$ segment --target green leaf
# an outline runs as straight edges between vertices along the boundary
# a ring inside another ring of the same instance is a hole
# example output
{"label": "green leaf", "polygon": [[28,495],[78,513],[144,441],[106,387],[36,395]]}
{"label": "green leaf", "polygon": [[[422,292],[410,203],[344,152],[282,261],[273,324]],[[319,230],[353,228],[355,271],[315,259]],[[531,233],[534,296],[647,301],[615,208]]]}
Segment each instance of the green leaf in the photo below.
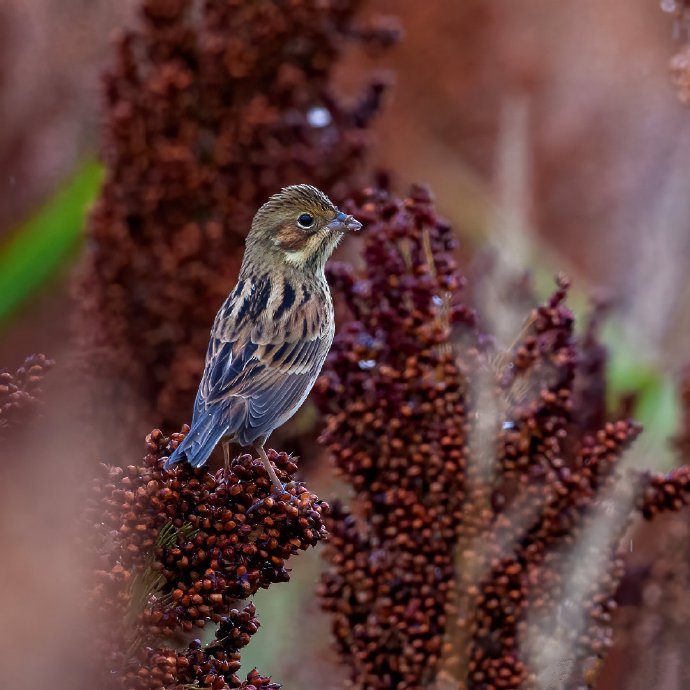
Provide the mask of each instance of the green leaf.
{"label": "green leaf", "polygon": [[81,238],[86,211],[96,196],[103,176],[102,166],[91,160],[81,166],[66,185],[34,216],[17,229],[0,248],[0,324],[19,308],[34,292],[50,278],[69,257]]}
{"label": "green leaf", "polygon": [[633,417],[643,424],[644,428],[643,442],[648,450],[647,464],[654,470],[667,470],[675,464],[675,454],[669,442],[679,428],[680,416],[677,383],[671,375],[656,361],[646,361],[630,337],[626,338],[619,324],[612,319],[604,327],[603,340],[609,349],[610,361],[608,369],[608,405],[611,410],[617,410],[621,396],[631,393],[636,394],[636,402],[633,412]]}

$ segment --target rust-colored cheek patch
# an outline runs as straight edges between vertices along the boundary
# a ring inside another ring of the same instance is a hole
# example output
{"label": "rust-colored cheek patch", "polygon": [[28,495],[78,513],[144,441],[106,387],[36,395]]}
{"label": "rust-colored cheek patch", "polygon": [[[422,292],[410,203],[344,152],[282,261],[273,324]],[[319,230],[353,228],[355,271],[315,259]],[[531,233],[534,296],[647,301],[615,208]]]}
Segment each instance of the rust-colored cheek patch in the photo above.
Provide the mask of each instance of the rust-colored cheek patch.
{"label": "rust-colored cheek patch", "polygon": [[289,224],[280,228],[280,229],[276,235],[276,240],[279,246],[285,250],[290,251],[298,251],[304,249],[308,243],[309,237],[302,231],[293,225]]}

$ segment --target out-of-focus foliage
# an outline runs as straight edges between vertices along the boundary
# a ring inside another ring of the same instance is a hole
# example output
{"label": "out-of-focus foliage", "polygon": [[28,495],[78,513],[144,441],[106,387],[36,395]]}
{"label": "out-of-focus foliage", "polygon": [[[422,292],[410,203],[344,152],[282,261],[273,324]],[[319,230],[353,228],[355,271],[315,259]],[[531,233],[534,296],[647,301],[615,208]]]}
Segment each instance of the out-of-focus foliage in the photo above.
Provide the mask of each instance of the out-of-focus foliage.
{"label": "out-of-focus foliage", "polygon": [[626,338],[614,320],[606,326],[602,338],[610,352],[608,371],[608,407],[612,410],[628,405],[631,411],[645,428],[644,442],[647,446],[655,448],[654,467],[660,470],[669,470],[675,463],[674,453],[669,441],[679,427],[680,419],[680,402],[678,398],[678,381],[672,376],[678,372],[666,372],[658,362],[645,360],[644,356],[636,348],[635,343]]}
{"label": "out-of-focus foliage", "polygon": [[131,13],[133,1],[83,0],[1,0],[0,5],[0,243],[6,240],[17,227],[49,199],[61,183],[95,152],[100,131],[98,84],[110,47],[109,34],[124,22]]}
{"label": "out-of-focus foliage", "polygon": [[0,249],[0,326],[35,291],[50,280],[61,266],[70,258],[82,235],[84,220],[88,207],[95,197],[102,178],[102,167],[90,160],[79,168],[76,172],[45,206],[13,233]]}

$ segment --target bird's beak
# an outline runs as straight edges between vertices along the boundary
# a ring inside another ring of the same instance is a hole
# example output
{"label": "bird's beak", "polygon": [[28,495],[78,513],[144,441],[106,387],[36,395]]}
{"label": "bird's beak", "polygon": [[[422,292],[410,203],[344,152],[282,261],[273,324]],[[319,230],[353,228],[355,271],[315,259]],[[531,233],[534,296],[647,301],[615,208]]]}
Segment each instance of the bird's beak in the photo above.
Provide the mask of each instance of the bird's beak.
{"label": "bird's beak", "polygon": [[332,230],[336,230],[342,232],[354,232],[359,231],[362,227],[362,223],[355,219],[352,215],[348,215],[339,211],[334,220],[329,223],[327,227]]}

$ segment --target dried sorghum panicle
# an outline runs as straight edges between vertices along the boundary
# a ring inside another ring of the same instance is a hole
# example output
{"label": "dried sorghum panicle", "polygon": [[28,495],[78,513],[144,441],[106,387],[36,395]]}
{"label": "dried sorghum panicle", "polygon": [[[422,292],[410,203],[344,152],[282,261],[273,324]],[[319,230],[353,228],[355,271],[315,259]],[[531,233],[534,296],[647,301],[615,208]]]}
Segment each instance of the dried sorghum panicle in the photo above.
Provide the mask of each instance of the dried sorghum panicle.
{"label": "dried sorghum panicle", "polygon": [[[595,438],[585,440],[580,451],[571,461],[552,472],[546,457],[528,473],[529,482],[517,499],[505,506],[475,538],[473,558],[479,560],[489,573],[477,585],[467,582],[465,609],[471,611],[467,688],[480,688],[484,682],[500,687],[530,687],[531,656],[540,650],[529,649],[535,640],[543,643],[547,627],[551,638],[567,639],[567,661],[573,665],[568,682],[576,686],[584,680],[576,669],[603,655],[610,644],[610,613],[615,608],[614,593],[622,572],[617,546],[628,519],[615,525],[611,539],[603,546],[588,543],[587,531],[595,527],[597,501],[613,478],[613,472],[623,452],[640,430],[634,424],[623,421],[607,425]],[[596,570],[582,601],[582,628],[571,631],[565,628],[570,621],[559,619],[558,609],[569,595],[566,585],[568,550],[578,544],[588,551],[588,559],[603,558],[606,567],[603,573]],[[506,556],[507,535],[512,535],[514,542]],[[544,473],[533,471],[540,464]],[[511,678],[509,685],[501,679]]]}
{"label": "dried sorghum panicle", "polygon": [[[330,565],[321,587],[324,608],[331,614],[336,644],[356,688],[425,688],[438,677],[458,688],[536,688],[539,659],[533,645],[544,619],[549,620],[572,664],[564,687],[590,687],[610,641],[615,589],[623,571],[618,542],[631,514],[632,497],[614,504],[622,506],[605,538],[592,538],[598,517],[618,487],[617,463],[641,429],[632,420],[604,421],[604,353],[598,341],[596,315],[581,342],[574,335],[574,317],[565,303],[569,281],[560,276],[554,296],[531,313],[510,351],[498,353],[479,332],[475,315],[458,300],[462,282],[452,257],[453,241],[450,227],[436,215],[428,191],[416,187],[405,201],[371,189],[356,201],[358,216],[369,224],[364,239],[364,268],[359,271],[340,265],[332,268],[332,285],[343,294],[352,317],[341,328],[316,391],[327,422],[321,438],[334,458],[336,469],[354,489],[354,508],[337,505],[328,521],[331,537],[325,551]],[[563,563],[576,544],[598,565],[586,590],[579,592],[580,624],[571,630],[558,623],[557,611],[569,585]]]}
{"label": "dried sorghum panicle", "polygon": [[255,608],[252,603],[241,610],[233,609],[221,620],[212,642],[204,646],[200,640],[194,640],[182,651],[164,647],[158,648],[144,648],[137,659],[131,661],[124,675],[123,686],[135,690],[150,690],[162,688],[196,687],[223,690],[242,688],[249,690],[279,690],[280,685],[261,675],[255,670],[251,671],[243,682],[236,674],[240,667],[240,649],[246,645],[259,626],[259,622],[255,616]]}
{"label": "dried sorghum panicle", "polygon": [[600,330],[606,311],[606,303],[600,302],[595,304],[585,325],[584,332],[579,341],[580,346],[577,361],[577,370],[574,385],[574,399],[573,412],[577,417],[575,421],[582,432],[592,434],[603,427],[607,419],[606,382],[606,372],[609,359],[607,349],[600,340]]}
{"label": "dried sorghum panicle", "polygon": [[450,343],[451,335],[473,330],[474,316],[457,301],[461,281],[452,258],[454,242],[450,227],[435,214],[429,192],[416,186],[407,200],[399,201],[382,192],[367,191],[356,212],[368,226],[364,248],[365,274],[360,276],[337,266],[333,278],[357,320],[341,326],[324,375],[317,384],[320,406],[327,414],[322,439],[334,457],[337,469],[356,490],[360,520],[339,505],[329,523],[328,559],[332,565],[321,584],[324,608],[332,614],[336,643],[357,688],[417,688],[433,680],[446,625],[448,595],[454,575],[454,550],[461,513],[463,479],[466,466],[464,384]]}
{"label": "dried sorghum panicle", "polygon": [[359,102],[347,106],[332,86],[332,73],[345,46],[352,41],[375,47],[390,44],[398,33],[389,23],[370,28],[356,22],[361,0],[303,0],[287,3],[240,0],[141,0],[138,25],[123,32],[117,42],[115,62],[105,78],[106,110],[103,155],[108,174],[87,228],[87,252],[77,289],[80,313],[78,332],[90,374],[95,378],[100,407],[107,400],[107,418],[117,418],[134,439],[155,424],[176,428],[187,418],[202,369],[208,333],[214,314],[233,285],[242,255],[244,238],[257,207],[288,183],[312,182],[340,201],[356,178],[369,145],[368,124],[379,108],[385,83],[374,78]]}
{"label": "dried sorghum panicle", "polygon": [[[314,545],[326,535],[322,517],[329,507],[293,478],[298,467],[285,453],[268,453],[286,487],[283,496],[272,495],[271,483],[260,460],[245,454],[232,460],[226,477],[224,468],[214,474],[182,464],[169,471],[162,469],[164,460],[182,439],[186,429],[168,439],[156,429],[147,438],[148,453],[141,464],[122,468],[102,467],[103,476],[95,482],[89,513],[95,524],[96,561],[93,606],[104,623],[102,635],[107,668],[121,680],[123,670],[140,663],[154,676],[170,674],[190,657],[191,652],[147,652],[145,661],[141,656],[148,646],[155,650],[157,640],[202,628],[209,622],[220,623],[218,643],[193,652],[207,658],[208,674],[231,675],[237,670],[216,661],[215,652],[229,653],[223,645],[230,634],[237,637],[231,624],[237,618],[251,635],[255,622],[236,613],[229,614],[237,603],[273,583],[290,580],[286,562],[293,555]],[[227,679],[213,688],[240,687]],[[158,687],[153,680],[147,680],[141,688]],[[136,676],[147,675],[137,666]]]}
{"label": "dried sorghum panicle", "polygon": [[[291,555],[316,544],[325,534],[321,516],[328,506],[293,478],[297,467],[285,453],[269,453],[281,480],[290,482],[282,498],[271,497],[270,481],[260,461],[245,454],[233,459],[226,478],[223,469],[214,474],[182,465],[170,471],[162,470],[161,461],[182,438],[174,434],[171,447],[161,432],[156,429],[147,439],[150,450],[142,465],[116,470],[115,488],[102,501],[102,521],[117,534],[115,567],[132,571],[142,567],[153,557],[150,567],[165,581],[144,608],[143,621],[154,635],[171,633],[180,628],[189,631],[221,616],[238,599],[244,598],[274,582],[286,581],[290,578],[284,564]],[[161,531],[171,530],[170,544],[161,545]]]}
{"label": "dried sorghum panicle", "polygon": [[[595,385],[597,372],[581,366],[580,345],[574,336],[572,314],[564,302],[568,286],[566,279],[559,278],[559,288],[547,304],[534,310],[507,363],[500,360],[496,371],[499,388],[495,398],[502,415],[496,443],[496,463],[500,470],[488,483],[474,476],[477,448],[471,444],[468,477],[470,499],[464,505],[458,564],[458,628],[451,633],[447,668],[460,687],[534,688],[539,656],[534,643],[543,641],[544,627],[549,626],[552,638],[561,639],[570,667],[563,687],[576,687],[609,646],[616,585],[622,573],[618,545],[630,511],[613,525],[611,536],[602,544],[589,538],[598,506],[614,480],[615,469],[624,451],[641,430],[632,420],[609,423],[590,437],[591,418],[585,412],[588,406],[601,400],[600,386]],[[559,606],[568,595],[564,567],[569,549],[578,544],[589,550],[589,557],[604,563],[600,570],[594,570],[590,589],[582,595],[581,625],[572,631],[560,619]],[[589,350],[596,346],[592,329],[584,337]]]}
{"label": "dried sorghum panicle", "polygon": [[[634,567],[628,568],[618,595],[620,606],[620,632],[616,653],[626,661],[624,677],[619,685],[635,690],[653,686],[658,680],[660,671],[659,660],[666,659],[683,649],[690,633],[690,527],[688,504],[690,500],[690,431],[690,368],[681,373],[680,390],[681,415],[679,432],[674,440],[679,462],[685,463],[665,473],[641,473],[638,477],[637,505],[647,521],[631,538],[634,542]],[[681,653],[677,655],[678,662],[668,669],[668,681],[681,687],[690,674],[690,659]]]}
{"label": "dried sorghum panicle", "polygon": [[23,363],[14,374],[5,369],[0,369],[0,440],[6,435],[10,429],[26,419],[40,404],[41,386],[46,372],[54,366],[54,362],[42,354],[35,354],[27,357]]}
{"label": "dried sorghum panicle", "polygon": [[638,502],[638,506],[646,519],[651,519],[658,514],[669,511],[679,511],[690,502],[690,466],[681,466],[665,474],[661,473],[642,473],[641,478],[641,490]]}

